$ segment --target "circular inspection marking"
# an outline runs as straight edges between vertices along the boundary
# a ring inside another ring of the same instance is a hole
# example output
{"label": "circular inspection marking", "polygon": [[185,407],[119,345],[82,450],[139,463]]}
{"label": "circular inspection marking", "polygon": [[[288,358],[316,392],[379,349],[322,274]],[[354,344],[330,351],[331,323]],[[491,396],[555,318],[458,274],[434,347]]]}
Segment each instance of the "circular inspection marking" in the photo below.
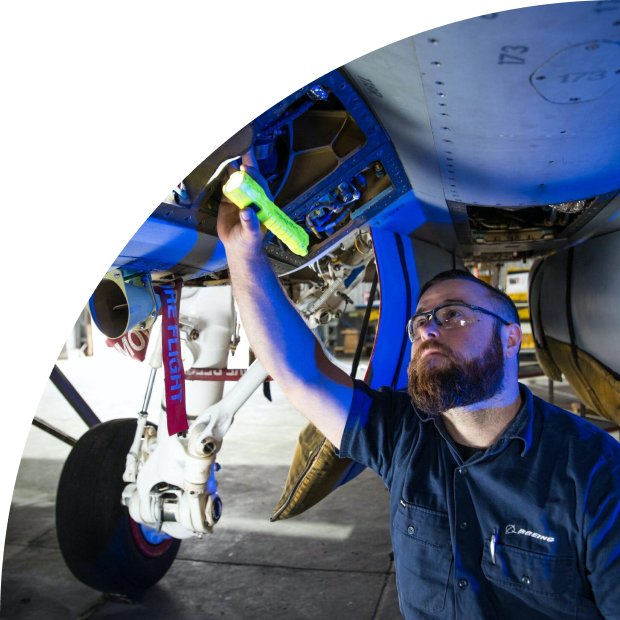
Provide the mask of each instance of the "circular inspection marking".
{"label": "circular inspection marking", "polygon": [[568,46],[556,52],[534,72],[530,79],[532,86],[548,102],[561,104],[573,104],[591,101],[603,96],[618,84],[620,72],[620,41],[600,40]]}

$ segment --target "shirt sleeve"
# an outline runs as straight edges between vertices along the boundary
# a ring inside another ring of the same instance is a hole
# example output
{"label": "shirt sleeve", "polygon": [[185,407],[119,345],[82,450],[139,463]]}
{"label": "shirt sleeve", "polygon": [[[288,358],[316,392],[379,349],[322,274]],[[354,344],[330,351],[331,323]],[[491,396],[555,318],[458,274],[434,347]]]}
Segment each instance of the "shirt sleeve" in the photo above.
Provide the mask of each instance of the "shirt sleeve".
{"label": "shirt sleeve", "polygon": [[616,458],[597,473],[587,494],[584,519],[584,530],[586,538],[586,569],[593,592],[596,605],[606,619],[620,619],[620,546],[620,459]]}
{"label": "shirt sleeve", "polygon": [[401,435],[401,431],[410,406],[407,397],[386,387],[375,390],[359,380],[354,380],[354,393],[338,454],[342,458],[350,458],[372,469],[382,477],[389,489],[391,483],[392,469],[397,443]]}

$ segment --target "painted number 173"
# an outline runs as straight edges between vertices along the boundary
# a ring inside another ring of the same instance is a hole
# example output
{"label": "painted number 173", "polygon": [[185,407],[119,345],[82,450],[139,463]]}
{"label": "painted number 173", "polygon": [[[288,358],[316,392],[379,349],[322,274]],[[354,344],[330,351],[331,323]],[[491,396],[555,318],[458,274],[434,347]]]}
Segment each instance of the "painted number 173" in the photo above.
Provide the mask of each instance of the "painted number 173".
{"label": "painted number 173", "polygon": [[606,77],[607,71],[603,70],[598,71],[570,73],[558,76],[558,77],[562,83],[566,83],[570,82],[572,83],[577,82],[583,78],[589,81],[594,81],[603,79]]}
{"label": "painted number 173", "polygon": [[498,64],[524,64],[525,60],[522,55],[528,51],[528,48],[525,46],[516,45],[518,46],[504,46],[502,47],[499,55]]}

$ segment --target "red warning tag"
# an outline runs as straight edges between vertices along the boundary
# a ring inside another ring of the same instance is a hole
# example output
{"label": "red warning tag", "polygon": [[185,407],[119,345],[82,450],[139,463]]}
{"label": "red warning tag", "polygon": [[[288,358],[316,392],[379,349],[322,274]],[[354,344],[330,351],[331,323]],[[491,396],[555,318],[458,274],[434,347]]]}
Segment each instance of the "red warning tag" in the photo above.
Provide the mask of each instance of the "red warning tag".
{"label": "red warning tag", "polygon": [[162,306],[161,310],[162,326],[162,355],[165,377],[165,387],[167,418],[167,427],[169,435],[177,434],[188,429],[185,398],[185,377],[181,355],[181,343],[179,331],[179,310],[181,293],[183,282],[179,279],[170,284],[155,287],[155,291],[160,297]]}

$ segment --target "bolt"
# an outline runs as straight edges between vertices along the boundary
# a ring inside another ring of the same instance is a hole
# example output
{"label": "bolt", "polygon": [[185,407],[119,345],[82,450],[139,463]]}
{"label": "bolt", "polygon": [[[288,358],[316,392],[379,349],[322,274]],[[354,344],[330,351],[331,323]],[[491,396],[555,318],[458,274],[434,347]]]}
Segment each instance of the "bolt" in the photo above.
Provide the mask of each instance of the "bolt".
{"label": "bolt", "polygon": [[428,42],[435,45],[438,43],[438,40],[434,38],[430,38],[429,37]]}
{"label": "bolt", "polygon": [[121,275],[122,274],[118,271],[114,272],[114,278],[119,278]]}
{"label": "bolt", "polygon": [[151,317],[154,318],[156,317],[156,313],[154,310],[151,314]]}
{"label": "bolt", "polygon": [[146,327],[146,323],[142,322],[141,324],[140,322],[139,328],[141,329],[145,329]]}
{"label": "bolt", "polygon": [[546,76],[537,76],[536,79],[538,80],[542,80],[546,79]]}
{"label": "bolt", "polygon": [[195,329],[193,329],[190,333],[189,337],[191,341],[193,341],[197,340],[199,336],[199,332]]}

